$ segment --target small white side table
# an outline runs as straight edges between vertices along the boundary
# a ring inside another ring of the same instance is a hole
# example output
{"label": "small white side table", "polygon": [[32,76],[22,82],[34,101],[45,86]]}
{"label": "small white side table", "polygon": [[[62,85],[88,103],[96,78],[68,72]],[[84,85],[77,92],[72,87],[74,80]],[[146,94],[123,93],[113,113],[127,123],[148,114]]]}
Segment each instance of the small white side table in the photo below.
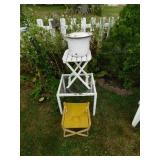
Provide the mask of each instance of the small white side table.
{"label": "small white side table", "polygon": [[90,88],[85,91],[87,92],[81,93],[77,93],[69,91],[68,90],[66,87],[68,84],[67,85],[67,80],[70,76],[70,74],[62,74],[60,81],[60,82],[57,93],[57,99],[59,108],[61,115],[63,112],[62,104],[61,99],[61,97],[71,97],[80,96],[78,97],[83,96],[92,96],[94,100],[93,103],[93,115],[95,115],[96,111],[97,95],[96,86],[95,88],[95,83],[93,75],[93,73],[88,73],[84,74],[80,74],[81,77],[85,77],[87,74],[88,79],[88,83],[90,87]]}

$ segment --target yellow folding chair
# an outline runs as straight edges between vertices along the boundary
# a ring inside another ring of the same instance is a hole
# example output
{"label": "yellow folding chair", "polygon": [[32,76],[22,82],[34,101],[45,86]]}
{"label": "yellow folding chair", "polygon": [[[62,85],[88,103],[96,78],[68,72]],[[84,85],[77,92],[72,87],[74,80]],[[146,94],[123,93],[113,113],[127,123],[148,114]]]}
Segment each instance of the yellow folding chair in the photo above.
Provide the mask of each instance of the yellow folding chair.
{"label": "yellow folding chair", "polygon": [[[89,107],[89,102],[83,103],[68,103],[64,102],[64,107],[63,111],[62,122],[61,122],[64,133],[64,137],[67,137],[75,135],[84,136],[88,136],[88,132],[90,128],[91,124],[91,121]],[[79,129],[78,130],[78,131],[75,130]]]}

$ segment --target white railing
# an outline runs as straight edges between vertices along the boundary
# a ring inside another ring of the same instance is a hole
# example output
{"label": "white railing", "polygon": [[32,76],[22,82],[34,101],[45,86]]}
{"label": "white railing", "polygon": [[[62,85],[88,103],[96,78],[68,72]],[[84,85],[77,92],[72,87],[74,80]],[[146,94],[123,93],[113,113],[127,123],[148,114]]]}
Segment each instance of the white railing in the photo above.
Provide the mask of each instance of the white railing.
{"label": "white railing", "polygon": [[[115,18],[113,17],[108,17],[110,18],[105,17],[101,17],[97,19],[95,18],[97,17],[91,17],[90,19],[90,23],[87,23],[86,19],[84,16],[81,20],[80,24],[76,24],[77,20],[76,18],[70,18],[70,24],[67,24],[65,18],[60,18],[60,30],[62,34],[63,35],[67,34],[67,29],[70,28],[72,30],[75,26],[81,30],[81,31],[86,32],[87,28],[90,32],[94,31],[95,28],[99,28],[103,33],[104,29],[107,29],[107,37],[109,34],[110,28],[112,27],[115,22]],[[37,19],[36,22],[38,26],[45,28],[45,29],[50,31],[53,36],[55,35],[55,29],[52,25],[52,23],[51,23],[53,19],[48,19],[48,23],[47,27],[46,24],[45,26],[42,19]],[[24,32],[27,28],[25,27],[21,27],[21,32]]]}

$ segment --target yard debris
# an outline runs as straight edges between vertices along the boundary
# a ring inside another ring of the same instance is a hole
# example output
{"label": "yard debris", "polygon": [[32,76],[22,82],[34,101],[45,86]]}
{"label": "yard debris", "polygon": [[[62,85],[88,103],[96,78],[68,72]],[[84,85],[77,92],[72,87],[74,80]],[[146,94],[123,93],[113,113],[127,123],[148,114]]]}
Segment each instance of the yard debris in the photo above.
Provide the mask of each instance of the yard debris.
{"label": "yard debris", "polygon": [[42,96],[39,100],[39,102],[43,102],[45,98],[43,97]]}

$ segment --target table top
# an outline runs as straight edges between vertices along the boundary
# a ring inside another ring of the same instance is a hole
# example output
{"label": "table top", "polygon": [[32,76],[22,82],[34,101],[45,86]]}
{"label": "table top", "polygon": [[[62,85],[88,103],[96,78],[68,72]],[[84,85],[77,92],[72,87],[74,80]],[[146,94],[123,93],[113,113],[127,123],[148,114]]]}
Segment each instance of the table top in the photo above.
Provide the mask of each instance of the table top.
{"label": "table top", "polygon": [[[70,75],[71,74],[62,74],[61,77],[57,93],[58,96],[63,97],[85,96],[95,96],[93,95],[97,94],[96,89],[93,73],[87,73],[89,82],[91,84],[91,88],[89,89],[84,86],[81,86],[81,88],[79,88],[79,84],[81,84],[77,81],[68,89],[67,90],[65,86],[69,85],[68,84],[68,79]],[[80,74],[81,77],[87,76],[84,74]]]}
{"label": "table top", "polygon": [[62,59],[63,61],[63,63],[72,62],[83,62],[90,61],[92,57],[91,54],[90,49],[88,52],[86,56],[80,57],[75,57],[70,55],[69,53],[69,49],[67,49],[64,54]]}

